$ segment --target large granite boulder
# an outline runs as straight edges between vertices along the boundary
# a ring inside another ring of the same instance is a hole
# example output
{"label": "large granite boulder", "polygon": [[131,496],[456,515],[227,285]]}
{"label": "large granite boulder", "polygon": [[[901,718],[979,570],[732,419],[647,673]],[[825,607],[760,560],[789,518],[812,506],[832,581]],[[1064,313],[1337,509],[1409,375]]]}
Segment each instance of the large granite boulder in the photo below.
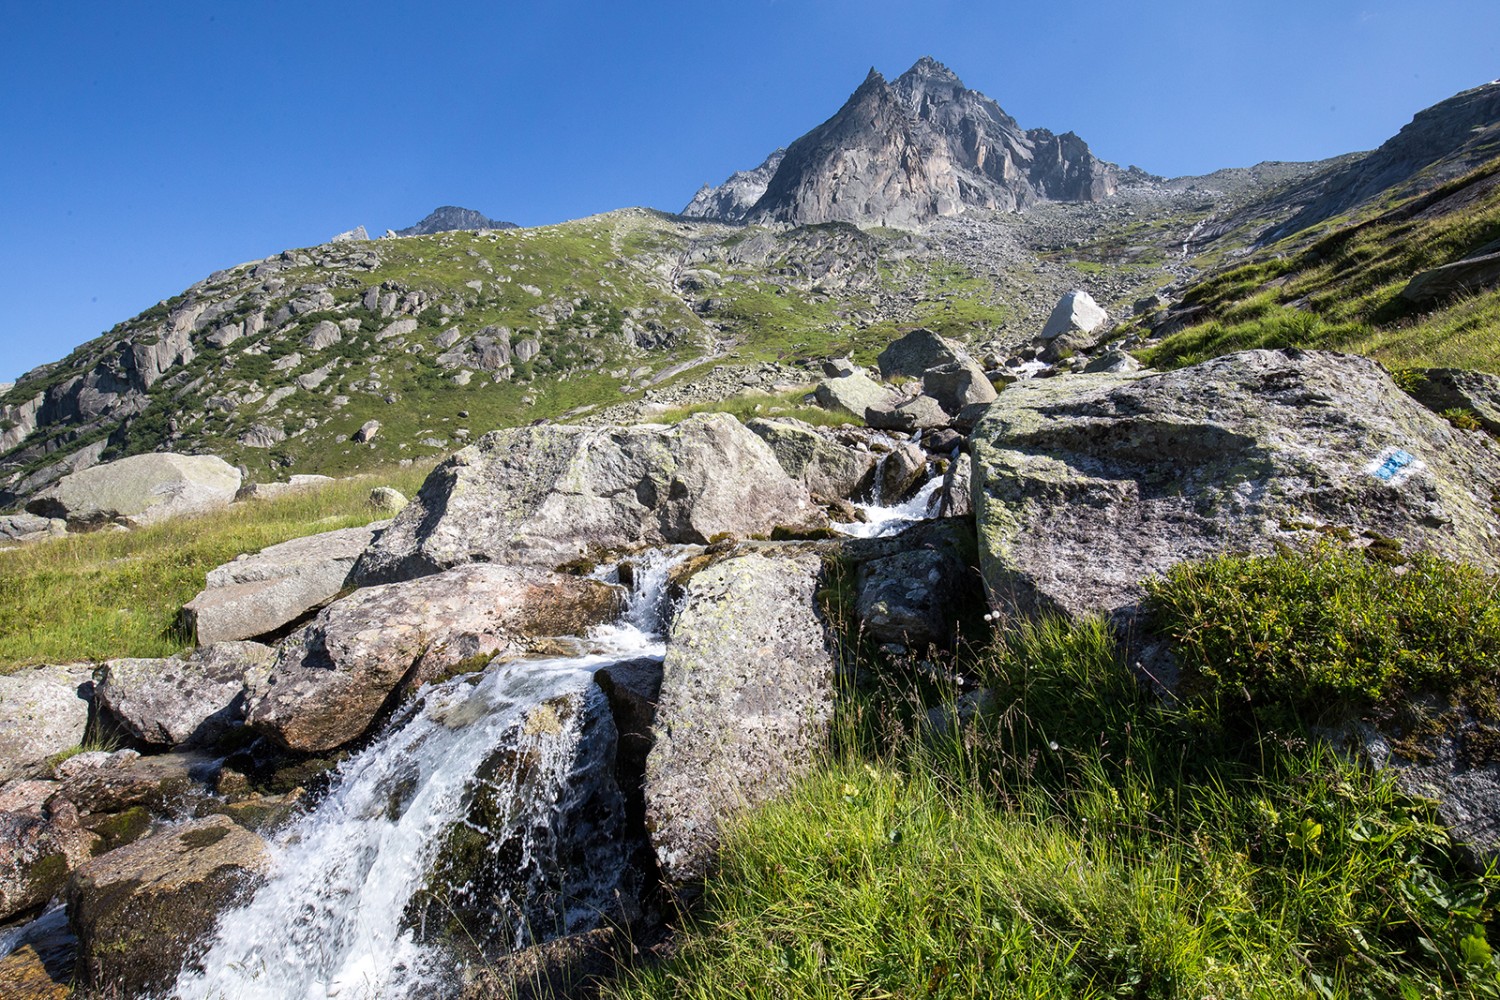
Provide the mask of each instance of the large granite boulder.
{"label": "large granite boulder", "polygon": [[656,742],[648,757],[645,788],[648,827],[664,879],[673,886],[684,886],[704,876],[716,850],[721,822],[731,813],[771,798],[807,770],[824,740],[832,711],[835,664],[816,599],[821,564],[817,556],[775,556],[753,553],[725,560],[691,576],[670,630],[656,721]]}
{"label": "large granite boulder", "polygon": [[1108,320],[1108,315],[1086,290],[1074,289],[1064,294],[1057,303],[1044,326],[1040,336],[1042,340],[1051,341],[1062,336],[1090,335],[1101,328]]}
{"label": "large granite boulder", "polygon": [[35,515],[66,520],[70,530],[85,530],[112,523],[136,527],[187,514],[225,506],[232,502],[241,484],[241,472],[216,456],[155,453],[134,456],[70,473],[27,503],[27,510]]}
{"label": "large granite boulder", "polygon": [[856,573],[856,613],[864,633],[877,641],[902,644],[920,651],[932,645],[948,649],[955,636],[960,589],[973,584],[966,566],[951,551],[924,546],[860,564]]}
{"label": "large granite boulder", "polygon": [[302,752],[325,752],[357,739],[370,728],[399,686],[408,690],[470,662],[475,670],[492,656],[525,654],[532,638],[581,634],[593,625],[613,620],[620,608],[620,590],[592,579],[553,573],[536,568],[472,563],[414,581],[369,587],[333,603],[284,642],[264,686],[253,694],[247,721],[289,749]]}
{"label": "large granite boulder", "polygon": [[1491,508],[1500,483],[1500,457],[1402,393],[1376,363],[1360,357],[1318,352],[1260,350],[1229,355],[1181,370],[1158,374],[1082,375],[1017,383],[1002,393],[973,432],[974,498],[984,579],[993,605],[1027,611],[1131,613],[1142,594],[1141,581],[1181,561],[1229,551],[1268,552],[1279,542],[1295,543],[1335,532],[1360,541],[1366,532],[1492,569],[1500,564],[1500,531]]}
{"label": "large granite boulder", "polygon": [[880,407],[894,404],[902,398],[893,388],[877,382],[860,372],[855,371],[848,374],[822,379],[815,386],[813,395],[817,404],[824,409],[863,420],[867,409],[873,406]]}
{"label": "large granite boulder", "polygon": [[927,329],[916,329],[889,344],[878,356],[877,362],[881,375],[888,379],[899,376],[921,378],[931,369],[967,360],[968,356],[959,345]]}
{"label": "large granite boulder", "polygon": [[982,367],[972,360],[965,358],[958,361],[934,367],[925,372],[922,377],[923,395],[935,399],[947,414],[956,415],[969,405],[990,403],[996,399],[997,393]]}
{"label": "large granite boulder", "polygon": [[166,659],[118,659],[107,662],[96,674],[96,696],[99,707],[134,738],[148,744],[165,747],[212,745],[244,720],[246,692],[261,685],[276,653],[269,647],[254,642],[221,642]]}
{"label": "large granite boulder", "polygon": [[343,588],[360,555],[390,522],[381,522],[293,539],[235,559],[208,572],[205,589],[183,608],[184,625],[192,629],[201,645],[270,635],[334,599]]}
{"label": "large granite boulder", "polygon": [[787,418],[768,419],[756,417],[745,425],[770,446],[777,460],[787,474],[801,482],[812,495],[832,499],[847,499],[869,488],[878,456],[867,449],[859,449],[841,442],[803,422]]}
{"label": "large granite boulder", "polygon": [[778,525],[811,525],[821,519],[805,488],[788,476],[767,444],[727,413],[692,416],[675,426],[587,427],[545,425],[494,431],[437,466],[415,498],[363,555],[350,582],[365,584],[412,578],[473,561],[558,565],[597,550],[678,543],[706,543],[721,535],[767,534]]}
{"label": "large granite boulder", "polygon": [[949,426],[952,418],[943,408],[939,401],[924,393],[908,397],[895,397],[884,404],[867,408],[865,415],[866,423],[873,428],[903,433]]}
{"label": "large granite boulder", "polygon": [[0,784],[17,777],[50,777],[48,758],[81,745],[88,725],[93,688],[93,666],[86,664],[33,666],[0,677]]}
{"label": "large granite boulder", "polygon": [[0,923],[41,908],[63,887],[70,870],[89,859],[95,838],[81,825],[78,810],[62,793],[59,783],[48,781],[17,780],[0,787]]}
{"label": "large granite boulder", "polygon": [[221,815],[186,822],[89,861],[74,872],[67,885],[68,916],[79,938],[79,970],[83,983],[99,996],[155,996],[170,989],[193,946],[213,928],[219,912],[238,899],[265,869],[267,857],[263,840]]}

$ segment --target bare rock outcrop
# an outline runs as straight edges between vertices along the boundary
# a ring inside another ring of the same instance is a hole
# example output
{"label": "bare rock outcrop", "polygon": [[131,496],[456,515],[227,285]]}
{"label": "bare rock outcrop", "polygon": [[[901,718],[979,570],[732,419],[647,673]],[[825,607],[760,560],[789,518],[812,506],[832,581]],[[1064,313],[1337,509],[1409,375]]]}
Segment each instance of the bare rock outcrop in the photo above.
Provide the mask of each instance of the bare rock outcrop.
{"label": "bare rock outcrop", "polygon": [[0,677],[0,785],[14,778],[50,776],[48,758],[76,747],[83,741],[89,721],[93,691],[92,664],[35,665]]}
{"label": "bare rock outcrop", "polygon": [[96,674],[96,697],[99,707],[137,740],[160,747],[210,746],[243,721],[246,692],[258,686],[271,666],[275,651],[257,642],[219,642],[167,659],[120,659],[108,661]]}
{"label": "bare rock outcrop", "polygon": [[437,467],[414,499],[363,555],[350,581],[359,584],[408,579],[472,561],[558,565],[596,550],[678,543],[705,543],[721,535],[767,534],[778,525],[814,523],[821,519],[803,486],[788,477],[768,445],[728,414],[703,414],[672,426],[584,427],[549,425],[499,430],[484,436]]}
{"label": "bare rock outcrop", "polygon": [[1188,368],[1160,374],[1083,375],[1027,381],[1008,387],[973,431],[974,499],[984,580],[994,606],[1029,611],[1130,613],[1142,594],[1142,581],[1178,562],[1229,551],[1267,552],[1279,543],[1347,533],[1352,542],[1384,537],[1493,570],[1500,565],[1500,533],[1491,508],[1500,483],[1500,457],[1402,393],[1378,364],[1361,357],[1320,352],[1259,350],[1228,355]]}

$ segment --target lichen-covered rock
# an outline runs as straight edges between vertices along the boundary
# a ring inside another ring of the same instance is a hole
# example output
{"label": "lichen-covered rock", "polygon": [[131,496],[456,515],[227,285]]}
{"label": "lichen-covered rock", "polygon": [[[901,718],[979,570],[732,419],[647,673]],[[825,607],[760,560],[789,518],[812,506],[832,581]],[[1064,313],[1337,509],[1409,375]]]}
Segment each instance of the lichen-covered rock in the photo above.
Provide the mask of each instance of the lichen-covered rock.
{"label": "lichen-covered rock", "polygon": [[208,572],[205,589],[183,608],[184,625],[192,629],[202,645],[265,636],[297,620],[338,596],[359,556],[390,522],[383,521],[304,537],[273,545],[253,554],[243,555]]}
{"label": "lichen-covered rock", "polygon": [[49,777],[51,769],[47,758],[76,747],[83,741],[88,723],[93,689],[93,666],[86,664],[33,666],[0,676],[0,784],[18,777]]}
{"label": "lichen-covered rock", "polygon": [[872,428],[906,433],[949,426],[951,418],[935,398],[922,394],[909,397],[894,399],[880,406],[870,406],[865,413],[865,421]]}
{"label": "lichen-covered rock", "polygon": [[61,787],[57,782],[17,780],[0,787],[0,923],[42,907],[63,887],[70,870],[90,857],[95,839],[80,823],[78,810],[61,792]]}
{"label": "lichen-covered rock", "polygon": [[262,839],[222,816],[212,816],[180,824],[87,862],[72,875],[67,886],[68,914],[79,939],[78,968],[84,983],[100,995],[147,996],[170,988],[193,945],[213,928],[218,913],[248,889],[266,866],[266,852]]}
{"label": "lichen-covered rock", "polygon": [[882,377],[889,379],[899,376],[922,378],[929,370],[968,360],[968,356],[959,345],[927,329],[916,329],[891,343],[878,355],[877,362]]}
{"label": "lichen-covered rock", "polygon": [[1500,531],[1491,509],[1500,481],[1500,458],[1402,393],[1379,366],[1365,358],[1320,352],[1261,350],[1229,355],[1189,368],[1161,374],[1082,375],[1017,383],[1002,393],[973,432],[975,502],[984,579],[994,605],[1031,611],[1129,613],[1142,595],[1142,581],[1178,562],[1228,551],[1269,552],[1277,542],[1295,542],[1345,530],[1357,540],[1365,531],[1399,539],[1410,549],[1423,549],[1492,569],[1500,564]]}
{"label": "lichen-covered rock", "polygon": [[1474,417],[1483,429],[1492,435],[1500,436],[1500,376],[1488,373],[1458,369],[1428,369],[1423,372],[1423,378],[1412,391],[1413,397],[1438,414],[1453,410],[1466,411]]}
{"label": "lichen-covered rock", "polygon": [[864,420],[866,411],[873,406],[878,407],[892,405],[900,400],[899,394],[892,388],[875,381],[858,370],[845,375],[819,380],[814,389],[814,398],[817,404],[824,409],[848,415],[860,420]]}
{"label": "lichen-covered rock", "polygon": [[956,415],[969,405],[991,403],[997,398],[997,392],[981,366],[966,357],[957,361],[931,368],[922,374],[923,396],[933,398],[948,415]]}
{"label": "lichen-covered rock", "polygon": [[691,577],[669,635],[656,723],[656,743],[648,757],[645,790],[648,827],[664,879],[679,887],[703,877],[716,849],[721,821],[736,810],[770,799],[806,771],[825,738],[832,707],[835,664],[815,598],[821,566],[816,556],[775,556],[753,553],[723,561]]}
{"label": "lichen-covered rock", "polygon": [[261,683],[274,657],[274,650],[257,642],[220,642],[166,659],[120,659],[107,662],[96,675],[96,698],[101,709],[139,741],[163,747],[210,746],[243,722],[246,692]]}
{"label": "lichen-covered rock", "polygon": [[811,494],[828,499],[847,499],[869,487],[877,456],[869,450],[860,450],[832,439],[806,423],[790,419],[773,419],[755,418],[745,425],[769,445],[782,468],[806,487]]}
{"label": "lichen-covered rock", "polygon": [[973,476],[973,463],[969,454],[965,452],[959,454],[955,460],[950,463],[944,473],[944,478],[940,493],[938,517],[970,517],[974,511],[972,492]]}
{"label": "lichen-covered rock", "polygon": [[158,814],[166,814],[210,793],[214,778],[223,762],[211,756],[192,751],[144,756],[131,748],[112,752],[98,751],[79,753],[58,765],[57,772],[64,794],[83,814],[116,813],[142,806]]}
{"label": "lichen-covered rock", "polygon": [[932,645],[947,648],[953,641],[956,623],[957,590],[966,584],[966,567],[949,552],[933,548],[919,548],[863,563],[857,570],[856,614],[865,634],[879,641],[899,643],[920,650]]}
{"label": "lichen-covered rock", "polygon": [[134,456],[69,473],[26,505],[28,511],[39,516],[64,519],[72,530],[86,530],[114,522],[136,527],[183,515],[225,506],[232,502],[241,484],[241,472],[216,456],[155,453]]}
{"label": "lichen-covered rock", "polygon": [[470,660],[480,665],[492,655],[522,655],[533,637],[582,634],[590,626],[612,620],[620,610],[620,591],[598,581],[530,568],[475,563],[413,581],[364,588],[330,605],[284,642],[264,686],[253,694],[247,721],[287,748],[301,752],[321,752],[344,745],[365,733],[400,684],[410,690]]}
{"label": "lichen-covered rock", "polygon": [[705,543],[719,535],[767,534],[777,525],[818,523],[820,517],[804,488],[785,473],[768,445],[728,414],[703,414],[674,426],[586,427],[547,425],[494,431],[437,466],[416,497],[362,557],[350,581],[359,584],[408,579],[472,561],[559,565],[595,550],[678,543]]}

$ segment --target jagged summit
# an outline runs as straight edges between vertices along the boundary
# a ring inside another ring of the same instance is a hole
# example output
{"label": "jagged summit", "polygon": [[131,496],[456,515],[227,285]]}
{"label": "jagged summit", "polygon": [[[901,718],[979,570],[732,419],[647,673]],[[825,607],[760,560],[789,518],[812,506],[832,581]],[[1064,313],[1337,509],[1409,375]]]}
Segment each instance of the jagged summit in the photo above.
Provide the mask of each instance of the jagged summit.
{"label": "jagged summit", "polygon": [[519,227],[514,223],[490,219],[478,211],[455,206],[440,206],[415,225],[396,231],[396,235],[401,236],[430,235],[436,233],[450,231],[492,229],[513,229]]}
{"label": "jagged summit", "polygon": [[[755,202],[746,204],[746,196],[754,191],[742,179],[767,167],[734,175],[724,187],[701,190],[683,214],[724,220],[802,224],[833,221],[902,226],[915,225],[973,208],[1018,210],[1038,201],[1096,201],[1115,193],[1116,168],[1097,159],[1082,139],[1070,132],[1058,136],[1046,129],[1024,130],[989,97],[966,88],[954,71],[925,55],[892,83],[874,68],[835,115],[788,146]],[[723,189],[737,178],[742,181],[732,197]]]}

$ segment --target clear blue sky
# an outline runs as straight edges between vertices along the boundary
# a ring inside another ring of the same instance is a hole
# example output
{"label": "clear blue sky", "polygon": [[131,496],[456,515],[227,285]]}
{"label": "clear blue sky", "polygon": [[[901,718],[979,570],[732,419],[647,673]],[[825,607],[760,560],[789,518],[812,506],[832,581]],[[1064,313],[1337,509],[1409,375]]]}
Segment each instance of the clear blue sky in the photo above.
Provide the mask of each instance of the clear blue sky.
{"label": "clear blue sky", "polygon": [[52,359],[219,268],[325,239],[362,223],[375,233],[413,223],[438,204],[457,204],[523,224],[542,224],[635,204],[677,211],[701,185],[753,164],[832,114],[873,65],[891,78],[930,53],[1029,127],[1077,131],[1105,159],[1175,176],[1272,159],[1315,159],[1377,145],[1427,105],[1500,75],[1500,4],[1492,0],[1260,0],[960,2],[956,0],[741,0],[737,3],[570,0],[397,5],[389,2],[90,3],[5,1],[0,58],[0,381]]}

